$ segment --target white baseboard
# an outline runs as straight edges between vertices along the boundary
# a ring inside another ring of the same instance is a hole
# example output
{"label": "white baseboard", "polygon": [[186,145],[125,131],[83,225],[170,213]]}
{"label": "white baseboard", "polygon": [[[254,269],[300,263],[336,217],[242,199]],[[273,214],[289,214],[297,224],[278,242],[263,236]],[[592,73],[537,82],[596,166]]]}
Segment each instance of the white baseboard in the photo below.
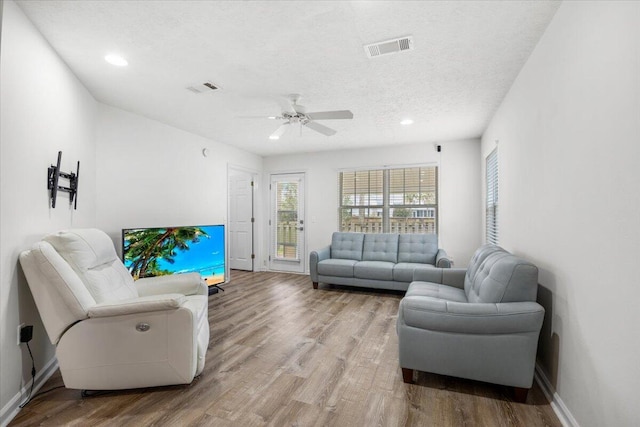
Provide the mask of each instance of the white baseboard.
{"label": "white baseboard", "polygon": [[546,374],[540,365],[536,362],[534,378],[549,401],[552,408],[555,413],[564,427],[579,427],[578,423],[553,387]]}
{"label": "white baseboard", "polygon": [[[6,427],[20,411],[19,405],[27,398],[31,385],[31,380],[28,383],[24,385],[20,391],[4,406],[0,412],[0,426]],[[38,391],[55,372],[58,368],[58,362],[56,357],[54,356],[45,366],[41,371],[35,375],[32,397],[36,395]]]}

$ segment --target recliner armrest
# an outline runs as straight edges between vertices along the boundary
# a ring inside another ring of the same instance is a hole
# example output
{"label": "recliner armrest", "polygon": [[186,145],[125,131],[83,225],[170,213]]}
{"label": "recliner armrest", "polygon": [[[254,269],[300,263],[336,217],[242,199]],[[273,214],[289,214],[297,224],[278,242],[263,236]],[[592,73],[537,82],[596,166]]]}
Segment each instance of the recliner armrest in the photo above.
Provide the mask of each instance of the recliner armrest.
{"label": "recliner armrest", "polygon": [[482,335],[523,333],[540,331],[544,316],[544,308],[535,302],[485,303],[475,303],[453,302],[431,297],[420,296],[404,297],[400,304],[399,317],[399,326],[402,322],[408,326],[433,331]]}
{"label": "recliner armrest", "polygon": [[186,300],[186,297],[181,294],[174,293],[170,294],[154,295],[124,300],[110,302],[98,304],[88,309],[88,316],[92,318],[101,317],[107,317],[124,315],[156,311],[161,311],[180,308]]}
{"label": "recliner armrest", "polygon": [[439,268],[451,268],[453,264],[453,261],[448,255],[444,249],[439,249],[436,255],[436,261],[435,266]]}
{"label": "recliner armrest", "polygon": [[142,297],[147,296],[173,293],[177,293],[185,295],[208,295],[208,289],[206,284],[202,279],[200,273],[186,273],[152,277],[138,279],[135,283],[138,293]]}

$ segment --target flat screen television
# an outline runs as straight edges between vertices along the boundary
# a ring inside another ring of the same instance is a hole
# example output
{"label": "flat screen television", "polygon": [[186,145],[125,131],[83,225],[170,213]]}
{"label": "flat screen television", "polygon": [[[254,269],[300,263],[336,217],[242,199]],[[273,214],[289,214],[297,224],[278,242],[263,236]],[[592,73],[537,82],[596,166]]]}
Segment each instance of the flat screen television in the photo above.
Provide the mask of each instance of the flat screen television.
{"label": "flat screen television", "polygon": [[209,287],[226,282],[225,247],[225,232],[224,225],[206,225],[202,226],[188,226],[122,229],[123,253],[123,263],[135,279],[164,275],[193,272],[199,272]]}

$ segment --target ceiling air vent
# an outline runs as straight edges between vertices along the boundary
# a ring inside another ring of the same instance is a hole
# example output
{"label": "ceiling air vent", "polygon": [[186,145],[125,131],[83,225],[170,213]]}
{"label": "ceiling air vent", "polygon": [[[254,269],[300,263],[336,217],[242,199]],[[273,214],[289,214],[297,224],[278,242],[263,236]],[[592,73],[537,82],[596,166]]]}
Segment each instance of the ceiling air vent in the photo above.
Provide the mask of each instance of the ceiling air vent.
{"label": "ceiling air vent", "polygon": [[221,88],[219,86],[214,84],[208,81],[201,84],[198,84],[187,87],[187,90],[197,94],[206,93],[218,90]]}
{"label": "ceiling air vent", "polygon": [[365,51],[370,59],[371,58],[413,49],[413,37],[410,36],[389,40],[367,45],[364,46]]}

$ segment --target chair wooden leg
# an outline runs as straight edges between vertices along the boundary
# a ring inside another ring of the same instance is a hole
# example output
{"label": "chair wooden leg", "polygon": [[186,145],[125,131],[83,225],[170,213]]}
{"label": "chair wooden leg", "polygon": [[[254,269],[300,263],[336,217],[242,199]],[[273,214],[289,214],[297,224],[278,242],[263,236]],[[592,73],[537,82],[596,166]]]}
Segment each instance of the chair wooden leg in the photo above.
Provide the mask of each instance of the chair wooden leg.
{"label": "chair wooden leg", "polygon": [[313,288],[314,289],[318,289],[318,282],[312,282]]}
{"label": "chair wooden leg", "polygon": [[514,387],[514,400],[519,403],[525,403],[528,395],[529,389],[526,388]]}
{"label": "chair wooden leg", "polygon": [[414,383],[413,378],[413,369],[403,368],[401,368],[402,372],[403,378],[404,383],[412,384]]}

